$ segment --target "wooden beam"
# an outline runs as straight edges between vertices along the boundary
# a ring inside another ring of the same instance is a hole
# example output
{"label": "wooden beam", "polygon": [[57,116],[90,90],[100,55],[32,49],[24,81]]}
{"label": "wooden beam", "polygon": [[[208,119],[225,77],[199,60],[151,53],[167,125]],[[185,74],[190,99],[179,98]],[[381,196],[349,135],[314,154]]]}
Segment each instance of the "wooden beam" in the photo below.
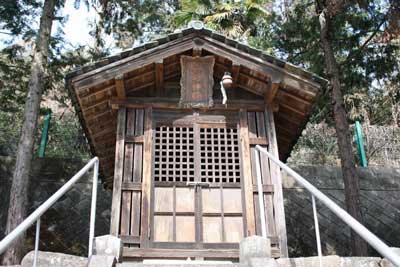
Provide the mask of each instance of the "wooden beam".
{"label": "wooden beam", "polygon": [[[267,193],[272,194],[274,191],[273,185],[269,185],[265,184],[263,185],[262,186],[262,191],[263,193]],[[253,191],[254,193],[258,193],[258,187],[257,185],[253,185]]]}
{"label": "wooden beam", "polygon": [[211,37],[205,36],[202,38],[206,41],[203,45],[203,49],[223,57],[229,58],[251,69],[257,70],[267,74],[270,76],[280,80],[285,84],[292,87],[299,88],[311,91],[317,93],[322,86],[316,82],[293,73],[286,69],[252,55],[234,47],[228,45],[220,42]]}
{"label": "wooden beam", "polygon": [[122,74],[115,76],[115,85],[117,94],[117,98],[121,100],[125,100],[126,98],[126,90],[125,86],[124,75]]}
{"label": "wooden beam", "polygon": [[239,113],[240,119],[240,136],[241,156],[242,160],[244,193],[244,199],[246,215],[246,231],[245,236],[256,235],[255,212],[253,198],[253,192],[252,173],[250,161],[250,150],[249,137],[247,115],[247,110],[241,109]]}
{"label": "wooden beam", "polygon": [[[170,249],[156,248],[150,248],[144,249],[140,248],[124,247],[123,250],[123,258],[154,258],[161,259],[165,258],[169,259],[174,258],[183,258],[185,259],[189,257],[202,258],[235,259],[239,259],[239,250],[237,249],[180,249],[174,248],[172,243],[169,243]],[[279,258],[280,254],[274,245],[271,249],[273,258]],[[222,244],[216,244],[217,246]]]}
{"label": "wooden beam", "polygon": [[148,107],[145,111],[144,132],[144,137],[143,162],[143,168],[142,195],[141,218],[141,247],[148,247],[150,240],[150,212],[151,194],[152,172],[152,149],[153,145],[152,136],[152,108]]}
{"label": "wooden beam", "polygon": [[163,95],[164,87],[164,67],[163,60],[161,60],[155,63],[155,79],[156,95]]}
{"label": "wooden beam", "polygon": [[201,57],[202,53],[202,51],[201,47],[193,47],[192,54],[193,57]]}
{"label": "wooden beam", "polygon": [[[273,200],[274,204],[275,216],[276,233],[279,238],[280,242],[280,246],[281,257],[288,257],[287,236],[285,215],[284,208],[284,202],[282,188],[282,178],[280,168],[274,163],[270,161],[270,169],[272,182],[274,186],[274,191]],[[266,126],[267,134],[267,138],[269,142],[269,146],[268,149],[271,154],[277,158],[279,158],[277,139],[275,125],[273,110],[267,106],[265,110],[264,115]]]}
{"label": "wooden beam", "polygon": [[268,145],[268,141],[267,138],[263,137],[257,137],[253,138],[249,138],[249,143],[252,145]]}
{"label": "wooden beam", "polygon": [[233,82],[232,89],[235,95],[237,92],[237,90],[235,90],[237,87],[238,80],[240,72],[240,64],[234,62],[232,65],[232,80]]}
{"label": "wooden beam", "polygon": [[269,80],[267,89],[265,93],[265,101],[267,105],[272,105],[278,92],[279,86],[280,88],[280,83],[275,82],[275,83],[271,80]]}
{"label": "wooden beam", "polygon": [[111,213],[110,232],[111,235],[118,236],[119,232],[120,213],[121,207],[121,193],[123,174],[123,169],[125,141],[126,121],[126,107],[119,108],[118,115],[117,134],[116,141],[115,164],[114,173],[114,177],[113,192]]}
{"label": "wooden beam", "polygon": [[142,108],[151,107],[155,109],[167,109],[194,110],[192,109],[201,110],[218,110],[227,111],[232,110],[237,111],[241,109],[245,108],[251,111],[262,111],[265,109],[265,105],[264,101],[260,101],[256,100],[252,101],[238,101],[232,100],[226,105],[219,104],[215,104],[211,107],[200,107],[196,108],[192,107],[183,107],[179,105],[179,99],[153,98],[128,98],[125,100],[111,99],[109,102],[110,107],[113,109],[118,109],[119,107],[136,108]]}
{"label": "wooden beam", "polygon": [[166,58],[186,51],[192,49],[194,45],[193,40],[193,35],[188,35],[181,39],[170,42],[142,52],[126,58],[93,70],[73,78],[72,81],[75,87],[80,88],[86,88],[113,78],[119,74],[128,72],[155,62],[161,58]]}
{"label": "wooden beam", "polygon": [[219,258],[239,258],[239,250],[237,249],[224,250],[208,249],[148,249],[128,248],[124,247],[123,252],[123,257],[130,258],[181,258],[196,257]]}

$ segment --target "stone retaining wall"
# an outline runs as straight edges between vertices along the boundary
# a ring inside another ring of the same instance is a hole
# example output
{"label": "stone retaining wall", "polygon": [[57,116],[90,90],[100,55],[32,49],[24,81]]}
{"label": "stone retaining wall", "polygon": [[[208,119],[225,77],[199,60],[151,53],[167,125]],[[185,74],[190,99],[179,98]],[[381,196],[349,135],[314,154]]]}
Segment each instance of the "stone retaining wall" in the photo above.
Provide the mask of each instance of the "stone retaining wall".
{"label": "stone retaining wall", "polygon": [[[45,214],[42,219],[41,250],[48,250],[77,255],[86,255],[89,226],[91,187],[90,174],[81,181]],[[358,170],[361,178],[361,200],[366,221],[367,227],[384,240],[391,246],[400,247],[400,170],[396,169],[369,168]],[[284,193],[289,247],[291,257],[316,255],[315,235],[310,195],[294,183],[293,179],[284,175]],[[37,159],[34,163],[30,193],[30,212],[39,205],[60,187],[86,163],[80,161],[60,159]],[[337,217],[324,207],[318,204],[319,217],[323,250],[325,255],[334,255],[349,256],[349,240],[350,230]],[[336,167],[322,166],[296,166],[296,170],[344,208],[343,184],[340,169]],[[0,240],[4,235],[9,195],[10,181],[12,176],[13,160],[7,157],[0,157]],[[105,190],[99,185],[96,225],[96,235],[108,234],[111,202],[111,192]],[[33,246],[34,226],[28,232],[27,248],[31,250]]]}
{"label": "stone retaining wall", "polygon": [[[400,169],[390,168],[358,168],[358,172],[360,179],[362,209],[367,228],[385,241],[392,247],[400,247]],[[288,232],[289,253],[292,257],[316,254],[315,230],[310,195],[295,183],[293,179],[284,174],[283,179],[285,203],[285,209]],[[321,238],[324,255],[337,255],[348,256],[350,231],[348,226],[321,204],[317,203],[318,207]],[[344,198],[343,182],[340,168],[328,166],[297,166],[293,168],[343,208],[345,207]],[[371,255],[376,254],[371,248]]]}
{"label": "stone retaining wall", "polygon": [[[89,222],[91,201],[92,173],[88,173],[47,212],[41,217],[41,236],[40,249],[76,255],[87,255],[87,249],[89,233]],[[46,159],[38,159],[34,161],[29,193],[30,213],[54,193],[69,179],[87,163],[78,160],[58,159]],[[10,183],[14,164],[14,160],[9,157],[0,157],[0,239],[4,238],[4,234],[9,198]],[[96,222],[95,235],[103,235],[109,233],[109,226],[111,202],[111,192],[104,190],[101,184],[99,185],[96,215]],[[32,250],[34,242],[35,226],[28,229],[27,250]]]}

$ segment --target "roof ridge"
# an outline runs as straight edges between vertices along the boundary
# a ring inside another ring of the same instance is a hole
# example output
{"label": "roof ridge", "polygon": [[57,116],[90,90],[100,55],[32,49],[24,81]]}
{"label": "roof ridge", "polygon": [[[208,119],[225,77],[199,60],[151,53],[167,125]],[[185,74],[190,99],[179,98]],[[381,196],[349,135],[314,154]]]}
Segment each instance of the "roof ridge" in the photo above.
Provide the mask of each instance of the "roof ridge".
{"label": "roof ridge", "polygon": [[[283,69],[286,69],[306,78],[324,85],[326,85],[328,81],[322,77],[302,67],[298,66],[267,53],[263,50],[254,47],[246,43],[235,40],[207,27],[200,21],[192,21],[187,27],[175,30],[173,33],[166,34],[152,40],[122,51],[118,53],[105,57],[99,60],[75,69],[66,74],[66,79],[69,79],[73,77],[107,65],[119,60],[139,53],[166,43],[183,37],[193,33],[210,37],[231,47],[233,47],[251,55],[260,57],[264,60],[277,66]],[[199,22],[203,25],[201,28],[199,23]]]}

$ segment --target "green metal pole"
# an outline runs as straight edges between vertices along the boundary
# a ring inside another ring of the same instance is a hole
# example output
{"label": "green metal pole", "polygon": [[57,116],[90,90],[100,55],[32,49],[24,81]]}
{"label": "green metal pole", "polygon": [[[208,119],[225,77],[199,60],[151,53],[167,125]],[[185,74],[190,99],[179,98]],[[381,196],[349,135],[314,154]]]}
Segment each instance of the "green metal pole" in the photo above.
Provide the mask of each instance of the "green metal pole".
{"label": "green metal pole", "polygon": [[39,158],[43,158],[45,156],[45,152],[48,138],[48,134],[50,125],[51,114],[51,110],[48,110],[45,118],[43,130],[42,132],[40,145],[39,150]]}
{"label": "green metal pole", "polygon": [[355,124],[355,134],[357,145],[358,150],[360,158],[360,162],[362,167],[367,167],[367,162],[365,150],[363,142],[362,130],[361,125],[359,121],[356,121]]}

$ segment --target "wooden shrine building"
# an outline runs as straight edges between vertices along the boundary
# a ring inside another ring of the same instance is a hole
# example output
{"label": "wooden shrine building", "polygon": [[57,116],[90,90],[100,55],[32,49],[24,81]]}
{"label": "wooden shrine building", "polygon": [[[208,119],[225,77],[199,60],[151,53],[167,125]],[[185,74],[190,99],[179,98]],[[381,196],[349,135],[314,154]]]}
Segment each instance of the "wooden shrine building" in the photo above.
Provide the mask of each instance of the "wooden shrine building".
{"label": "wooden shrine building", "polygon": [[[238,244],[244,237],[260,233],[260,223],[255,171],[255,145],[263,145],[282,160],[286,160],[293,146],[304,128],[316,100],[325,85],[325,80],[290,64],[204,28],[200,24],[199,28],[188,28],[79,69],[67,75],[66,83],[89,142],[93,153],[99,157],[101,172],[105,185],[113,190],[110,233],[121,238],[124,243],[124,257],[141,258],[238,258]],[[271,240],[275,258],[287,256],[287,241],[280,169],[269,163],[267,156],[261,155],[261,164],[267,226],[267,233]],[[226,88],[227,102],[222,104],[221,80],[226,72],[230,73],[232,84],[230,88]]]}

